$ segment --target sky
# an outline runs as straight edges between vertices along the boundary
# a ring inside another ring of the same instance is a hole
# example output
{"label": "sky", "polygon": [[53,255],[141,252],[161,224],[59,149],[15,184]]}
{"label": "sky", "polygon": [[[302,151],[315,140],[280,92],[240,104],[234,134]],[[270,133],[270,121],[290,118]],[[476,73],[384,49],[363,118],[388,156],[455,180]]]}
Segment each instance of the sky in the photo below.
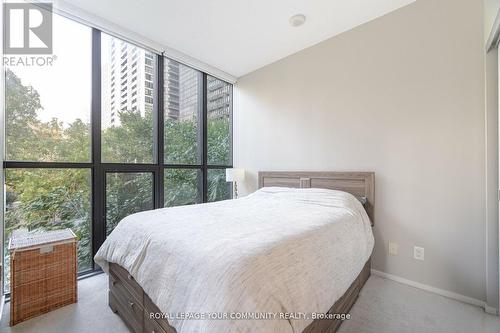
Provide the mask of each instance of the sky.
{"label": "sky", "polygon": [[17,66],[9,68],[21,79],[23,85],[31,85],[38,91],[43,109],[39,113],[39,118],[43,121],[47,121],[55,117],[61,120],[66,124],[70,123],[79,118],[86,122],[90,122],[91,106],[91,38],[92,32],[91,28],[85,26],[54,14],[53,19],[53,53],[56,57],[52,66]]}

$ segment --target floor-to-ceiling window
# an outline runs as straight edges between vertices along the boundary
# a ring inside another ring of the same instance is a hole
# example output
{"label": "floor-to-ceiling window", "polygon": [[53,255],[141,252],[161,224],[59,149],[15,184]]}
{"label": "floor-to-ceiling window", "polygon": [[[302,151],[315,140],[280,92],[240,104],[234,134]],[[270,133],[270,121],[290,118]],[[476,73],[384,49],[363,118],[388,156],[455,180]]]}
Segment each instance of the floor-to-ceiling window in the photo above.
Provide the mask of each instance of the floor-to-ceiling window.
{"label": "floor-to-ceiling window", "polygon": [[[92,257],[105,239],[122,218],[133,213],[149,209],[214,201],[229,198],[230,191],[224,177],[224,169],[232,166],[232,86],[223,81],[133,44],[57,15],[53,15],[54,63],[49,66],[8,66],[5,71],[5,184],[6,202],[4,215],[5,245],[12,231],[20,228],[50,230],[71,227],[78,237],[78,254],[79,272],[84,273],[96,269]],[[8,288],[9,259],[6,250],[5,261],[6,292]]]}
{"label": "floor-to-ceiling window", "polygon": [[[77,235],[79,239],[78,248],[79,270],[84,271],[92,269],[92,158],[91,154],[92,42],[92,29],[54,14],[53,23],[54,54],[58,56],[51,66],[28,66],[20,64],[6,67],[5,72],[5,169],[5,208],[4,217],[5,245],[12,231],[21,228],[50,230],[70,227]],[[8,288],[9,266],[8,253],[5,246],[5,279]]]}
{"label": "floor-to-ceiling window", "polygon": [[164,116],[164,150],[163,159],[165,167],[164,172],[164,179],[165,195],[164,202],[165,206],[172,206],[182,204],[191,204],[203,201],[203,167],[204,162],[203,145],[203,123],[204,119],[203,94],[203,77],[202,73],[172,60],[164,58],[163,80],[164,84],[164,103],[162,112]]}

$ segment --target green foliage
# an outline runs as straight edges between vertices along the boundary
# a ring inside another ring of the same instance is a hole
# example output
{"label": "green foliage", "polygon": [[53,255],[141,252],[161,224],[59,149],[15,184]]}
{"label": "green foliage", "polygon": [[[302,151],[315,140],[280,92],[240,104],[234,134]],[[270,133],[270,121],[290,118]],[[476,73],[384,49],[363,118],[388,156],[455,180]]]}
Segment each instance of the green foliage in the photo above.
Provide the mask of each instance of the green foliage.
{"label": "green foliage", "polygon": [[78,248],[79,268],[83,270],[90,268],[91,261],[91,229],[90,170],[84,169],[6,169],[6,188],[9,195],[6,203],[5,228],[7,238],[14,229],[25,228],[32,230],[54,230],[66,228],[72,228],[79,240]]}
{"label": "green foliage", "polygon": [[201,142],[198,127],[196,121],[192,120],[188,121],[178,121],[171,119],[167,119],[165,122],[165,137],[164,141],[165,151],[165,163],[170,164],[200,164],[201,156],[201,147],[198,147],[198,142]]}
{"label": "green foliage", "polygon": [[54,118],[48,122],[42,122],[36,115],[43,110],[38,92],[30,86],[24,86],[19,79],[12,71],[6,70],[5,84],[6,134],[7,160],[57,162],[61,161],[68,162],[90,162],[90,125],[83,122],[79,119],[76,120],[65,129],[63,123]]}
{"label": "green foliage", "polygon": [[37,113],[41,108],[39,94],[30,86],[27,87],[22,85],[20,79],[11,71],[7,69],[5,79],[6,94],[5,92],[6,123],[9,125],[6,128],[6,146],[10,148],[7,157],[10,160],[17,160],[24,156],[28,160],[37,152],[33,148],[34,142],[30,139],[35,136],[36,130],[39,126],[40,122],[37,118]]}
{"label": "green foliage", "polygon": [[226,199],[230,197],[230,189],[229,185],[226,181],[225,176],[225,169],[213,169],[208,171],[208,201],[212,202]]}
{"label": "green foliage", "polygon": [[134,213],[154,208],[153,201],[153,178],[151,173],[108,173],[106,177],[106,230],[108,235],[123,218]]}
{"label": "green foliage", "polygon": [[202,182],[201,173],[199,170],[183,169],[167,169],[165,172],[165,206],[167,207],[193,204],[201,202],[201,190]]}
{"label": "green foliage", "polygon": [[153,163],[153,119],[151,110],[146,110],[144,117],[137,111],[126,110],[119,113],[121,126],[111,127],[104,129],[102,136],[102,158],[103,162],[114,163]]}
{"label": "green foliage", "polygon": [[208,159],[208,165],[231,165],[230,150],[230,141],[231,139],[229,133],[231,132],[230,126],[230,122],[228,118],[216,118],[212,119],[209,119],[207,125],[207,137]]}

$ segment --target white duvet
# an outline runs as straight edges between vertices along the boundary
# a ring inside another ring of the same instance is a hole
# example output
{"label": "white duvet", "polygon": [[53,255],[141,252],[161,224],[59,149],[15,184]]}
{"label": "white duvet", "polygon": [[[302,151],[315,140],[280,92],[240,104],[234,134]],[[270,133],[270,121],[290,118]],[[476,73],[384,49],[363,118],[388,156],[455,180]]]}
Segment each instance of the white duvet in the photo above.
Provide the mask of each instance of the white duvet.
{"label": "white duvet", "polygon": [[[274,187],[261,189],[244,198],[213,203],[152,210],[131,215],[123,219],[102,245],[94,259],[107,272],[107,262],[117,263],[129,271],[162,312],[170,315],[169,322],[180,333],[218,333],[241,332],[283,333],[300,332],[312,322],[312,318],[302,318],[302,313],[325,313],[348,288],[362,269],[372,252],[374,241],[369,219],[360,202],[353,196],[345,192],[321,189],[295,189]],[[235,319],[240,313],[272,316],[291,315],[298,319],[254,320],[228,320],[206,319],[210,316],[229,316]],[[184,319],[196,315],[205,319]]]}

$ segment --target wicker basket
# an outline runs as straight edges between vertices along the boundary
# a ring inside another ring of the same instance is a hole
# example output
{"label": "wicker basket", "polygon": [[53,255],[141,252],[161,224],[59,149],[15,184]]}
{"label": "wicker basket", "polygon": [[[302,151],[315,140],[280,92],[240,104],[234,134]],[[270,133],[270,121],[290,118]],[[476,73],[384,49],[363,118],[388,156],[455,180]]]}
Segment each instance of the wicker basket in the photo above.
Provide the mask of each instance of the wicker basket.
{"label": "wicker basket", "polygon": [[77,301],[77,286],[76,282],[77,274],[76,243],[76,235],[69,229],[46,232],[28,232],[24,230],[14,231],[9,243],[10,258],[11,296],[10,325],[12,326],[23,321]]}

